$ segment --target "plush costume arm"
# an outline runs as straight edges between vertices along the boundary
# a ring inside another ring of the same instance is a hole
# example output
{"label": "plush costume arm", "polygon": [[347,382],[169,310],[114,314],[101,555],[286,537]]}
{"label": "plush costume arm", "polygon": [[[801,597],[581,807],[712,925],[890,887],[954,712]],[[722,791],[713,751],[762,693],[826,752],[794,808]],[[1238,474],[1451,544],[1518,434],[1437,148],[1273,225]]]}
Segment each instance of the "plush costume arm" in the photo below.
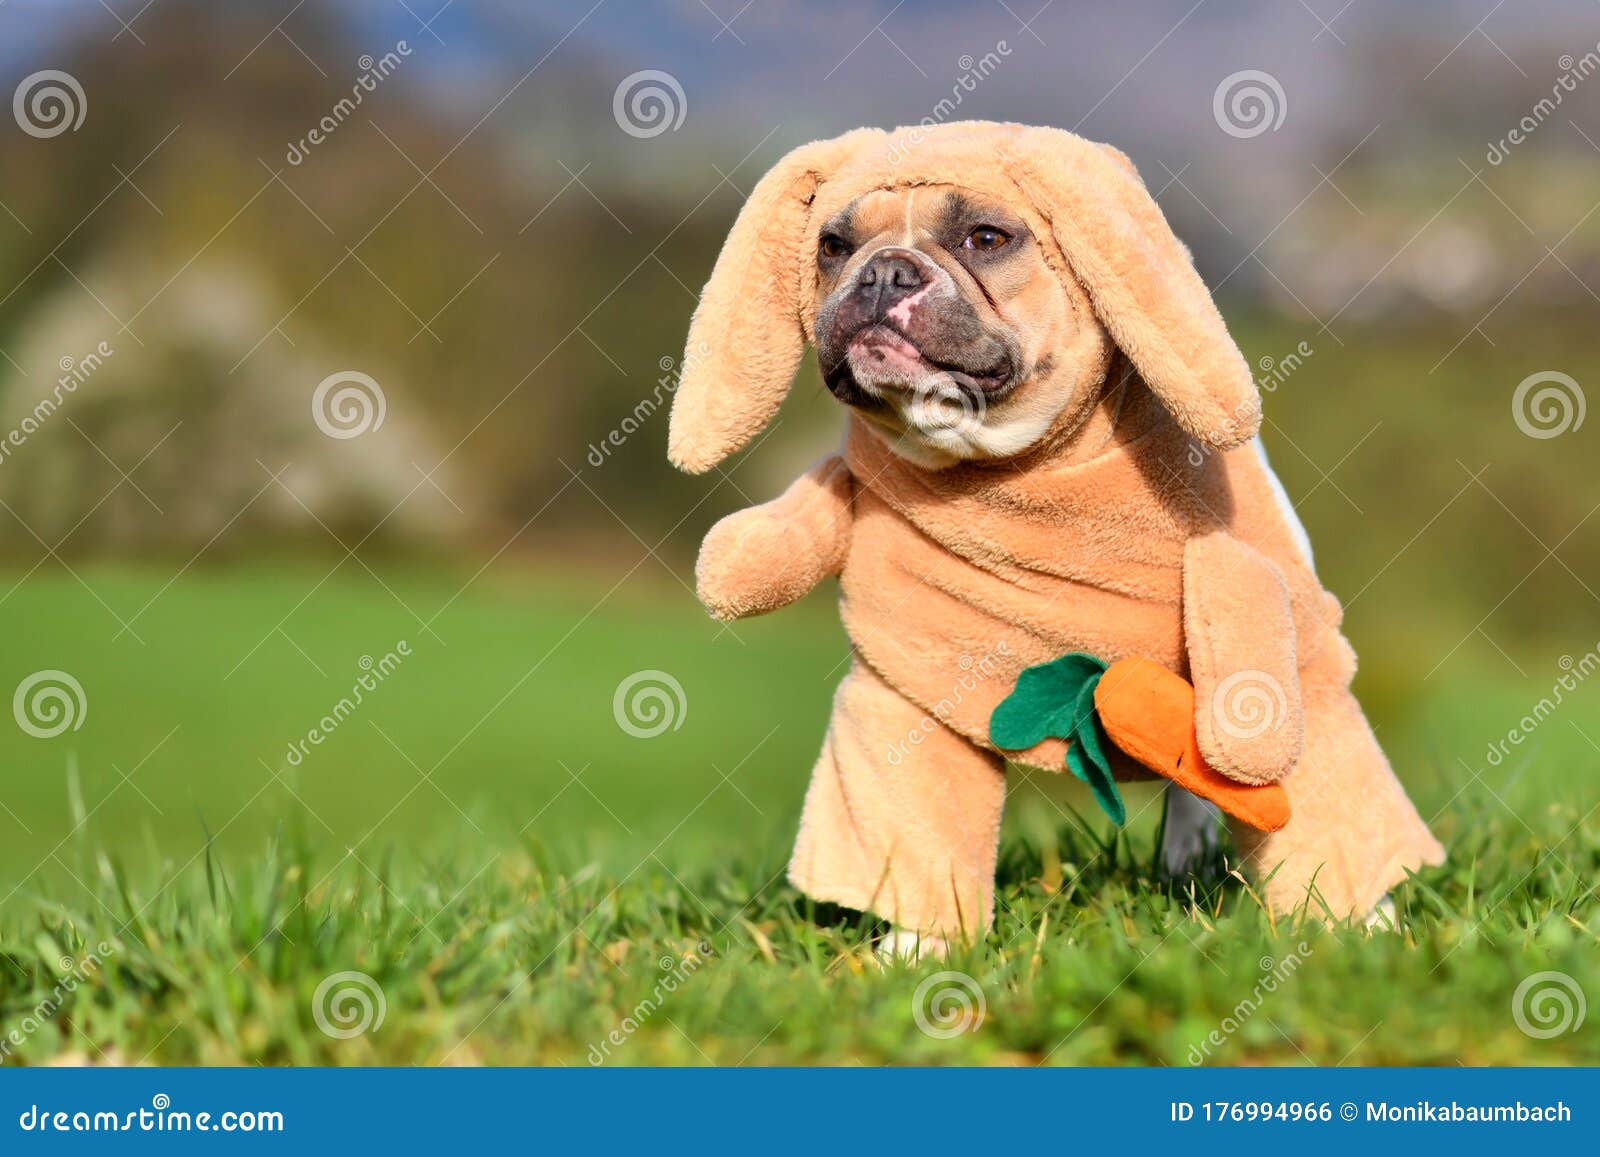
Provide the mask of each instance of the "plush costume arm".
{"label": "plush costume arm", "polygon": [[1304,739],[1304,723],[1294,624],[1286,582],[1277,567],[1255,549],[1225,532],[1216,531],[1190,538],[1185,551],[1183,585],[1183,621],[1196,705],[1196,731],[1200,752],[1216,770],[1242,783],[1269,783],[1283,778],[1299,761]]}
{"label": "plush costume arm", "polygon": [[804,596],[822,580],[841,571],[851,535],[853,480],[842,459],[833,455],[802,476],[775,500],[727,516],[713,527],[702,544],[697,565],[698,597],[716,619],[725,621],[773,611]]}

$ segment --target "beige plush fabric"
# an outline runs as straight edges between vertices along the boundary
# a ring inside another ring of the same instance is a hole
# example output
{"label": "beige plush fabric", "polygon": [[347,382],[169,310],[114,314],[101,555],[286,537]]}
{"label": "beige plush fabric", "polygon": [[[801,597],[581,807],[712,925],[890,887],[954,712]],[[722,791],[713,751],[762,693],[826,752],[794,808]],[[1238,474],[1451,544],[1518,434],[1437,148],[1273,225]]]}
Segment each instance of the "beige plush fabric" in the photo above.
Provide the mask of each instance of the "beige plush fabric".
{"label": "beige plush fabric", "polygon": [[[1273,835],[1234,832],[1273,907],[1359,916],[1409,872],[1444,855],[1399,786],[1349,690],[1355,656],[1339,632],[1340,610],[1299,548],[1254,438],[1260,403],[1244,363],[1182,248],[1122,154],[1058,131],[963,123],[889,135],[865,130],[793,153],[759,184],[720,258],[690,334],[691,353],[674,410],[670,454],[684,468],[703,471],[753,437],[780,404],[810,326],[811,254],[819,221],[864,191],[903,182],[956,183],[990,193],[1030,213],[1060,275],[1085,287],[1108,334],[1099,398],[1021,458],[930,471],[908,463],[852,416],[842,455],[825,461],[774,502],[729,516],[708,535],[698,567],[700,597],[718,618],[775,610],[838,573],[842,615],[855,651],[807,801],[790,878],[808,895],[874,911],[907,928],[967,937],[989,924],[1003,763],[988,741],[988,716],[1024,668],[1073,651],[1153,658],[1195,682],[1200,749],[1218,770],[1244,782],[1284,781],[1294,815]],[[1051,740],[1016,761],[1060,772],[1064,746]],[[1122,759],[1119,777],[1146,774]]]}
{"label": "beige plush fabric", "polygon": [[939,933],[951,938],[973,936],[988,925],[992,909],[996,851],[1005,791],[1004,762],[931,719],[863,663],[857,662],[838,689],[828,732],[806,798],[802,824],[789,871],[791,881],[810,897],[876,913],[900,927]]}

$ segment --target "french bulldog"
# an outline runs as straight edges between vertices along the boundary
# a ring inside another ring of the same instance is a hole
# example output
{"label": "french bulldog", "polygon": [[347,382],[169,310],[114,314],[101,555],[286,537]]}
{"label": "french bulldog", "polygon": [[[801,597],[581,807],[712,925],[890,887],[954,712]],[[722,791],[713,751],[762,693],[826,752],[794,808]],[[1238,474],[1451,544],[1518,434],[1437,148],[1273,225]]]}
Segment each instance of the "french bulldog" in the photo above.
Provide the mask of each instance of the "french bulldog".
{"label": "french bulldog", "polygon": [[[1235,824],[1232,837],[1272,908],[1369,919],[1395,884],[1444,856],[1393,773],[1349,687],[1356,666],[1337,600],[1317,582],[1310,544],[1259,444],[1260,394],[1205,285],[1126,155],[1059,130],[962,121],[893,132],[864,129],[795,149],[763,178],[739,214],[698,305],[673,410],[668,454],[681,469],[708,471],[766,427],[788,392],[807,343],[815,345],[824,385],[846,413],[844,445],[769,503],[729,515],[707,534],[697,568],[699,596],[715,617],[729,619],[778,609],[835,575],[853,654],[809,788],[789,877],[805,895],[878,914],[894,926],[887,951],[919,953],[988,928],[1007,759],[989,739],[988,717],[1024,669],[1072,652],[1152,658],[1193,683],[1198,748],[1212,767],[1243,784],[1282,783],[1293,814],[1272,834]],[[1216,815],[1183,793],[1169,801],[1163,858],[1177,873],[1209,846]],[[1063,769],[1064,741],[1053,738],[1009,758],[1020,768]],[[1117,759],[1117,778],[1149,777],[1133,760]]]}

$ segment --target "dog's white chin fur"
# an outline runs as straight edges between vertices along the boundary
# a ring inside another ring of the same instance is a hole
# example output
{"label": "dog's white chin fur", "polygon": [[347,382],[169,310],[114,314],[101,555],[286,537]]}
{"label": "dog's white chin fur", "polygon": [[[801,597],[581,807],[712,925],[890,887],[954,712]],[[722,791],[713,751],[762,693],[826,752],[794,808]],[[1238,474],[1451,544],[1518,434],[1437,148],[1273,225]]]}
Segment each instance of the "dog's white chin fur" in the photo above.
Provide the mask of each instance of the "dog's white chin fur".
{"label": "dog's white chin fur", "polygon": [[894,453],[922,469],[942,470],[963,461],[1005,459],[1021,453],[1046,435],[1054,420],[1053,414],[1019,414],[1006,419],[997,418],[955,385],[946,374],[931,370],[911,382],[885,380],[879,364],[868,363],[858,366],[853,355],[851,361],[859,387],[889,407],[889,413],[863,413],[869,424]]}

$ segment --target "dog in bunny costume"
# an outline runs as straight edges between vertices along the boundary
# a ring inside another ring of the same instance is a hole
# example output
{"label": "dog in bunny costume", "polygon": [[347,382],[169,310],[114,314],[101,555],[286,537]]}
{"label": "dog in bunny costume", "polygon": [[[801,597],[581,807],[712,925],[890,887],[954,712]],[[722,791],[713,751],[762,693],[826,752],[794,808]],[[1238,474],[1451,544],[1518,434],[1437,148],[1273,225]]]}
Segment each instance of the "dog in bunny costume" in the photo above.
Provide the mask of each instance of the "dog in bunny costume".
{"label": "dog in bunny costume", "polygon": [[[727,516],[705,538],[697,568],[699,598],[719,620],[768,613],[836,575],[854,663],[839,687],[788,874],[805,895],[870,912],[928,943],[982,933],[991,920],[1006,759],[990,739],[989,716],[1025,669],[1070,652],[1150,658],[1193,683],[1198,750],[1215,770],[1242,784],[1282,783],[1293,817],[1275,833],[1234,825],[1233,839],[1275,910],[1310,909],[1336,919],[1366,915],[1410,872],[1444,855],[1397,781],[1350,689],[1356,657],[1340,631],[1341,607],[1316,579],[1309,544],[1259,446],[1259,392],[1206,287],[1126,155],[1057,129],[962,122],[888,132],[866,128],[794,149],[760,181],[737,218],[695,312],[671,421],[669,456],[684,471],[705,472],[745,445],[769,423],[789,390],[808,342],[815,346],[826,387],[849,413],[843,445],[771,502]],[[1009,757],[1019,765],[1061,770],[1065,743],[1055,737]],[[1135,762],[1117,756],[1115,778],[1150,778]],[[1189,840],[1208,820],[1204,810],[1187,807]]]}

